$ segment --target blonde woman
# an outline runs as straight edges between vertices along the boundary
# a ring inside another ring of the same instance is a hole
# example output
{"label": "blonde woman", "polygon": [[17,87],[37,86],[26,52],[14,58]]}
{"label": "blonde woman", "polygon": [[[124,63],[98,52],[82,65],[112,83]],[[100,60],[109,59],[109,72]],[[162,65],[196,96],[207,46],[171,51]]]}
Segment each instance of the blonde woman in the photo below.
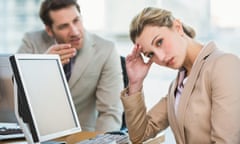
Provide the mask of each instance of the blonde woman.
{"label": "blonde woman", "polygon": [[[214,42],[202,44],[194,39],[195,33],[193,29],[185,25],[179,20],[172,16],[171,12],[163,9],[149,7],[142,10],[132,21],[130,28],[130,37],[135,46],[130,54],[126,57],[126,65],[129,82],[128,87],[122,93],[121,98],[124,106],[126,117],[126,122],[128,127],[130,138],[133,143],[140,143],[148,139],[153,137],[160,132],[170,126],[174,134],[175,138],[177,144],[240,144],[240,89],[239,85],[240,79],[240,61],[238,57],[231,54],[225,53],[219,50]],[[144,102],[143,87],[143,82],[150,68],[152,63],[178,70],[178,74],[176,78],[169,87],[167,95],[158,102],[148,113]],[[149,61],[144,63],[143,56],[148,57]]]}

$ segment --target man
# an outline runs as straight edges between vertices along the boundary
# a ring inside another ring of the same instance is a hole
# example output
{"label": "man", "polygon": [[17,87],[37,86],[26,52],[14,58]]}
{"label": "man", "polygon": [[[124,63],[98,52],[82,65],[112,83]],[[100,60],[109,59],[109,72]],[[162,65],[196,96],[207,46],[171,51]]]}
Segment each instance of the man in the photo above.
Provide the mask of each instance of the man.
{"label": "man", "polygon": [[[84,131],[112,131],[119,130],[121,125],[123,108],[120,99],[120,92],[123,87],[122,74],[120,59],[120,56],[115,48],[113,43],[98,36],[90,33],[85,30],[82,23],[80,8],[76,1],[77,0],[44,0],[41,6],[40,12],[40,16],[45,26],[45,30],[25,34],[22,45],[18,51],[18,53],[37,53],[58,54],[60,57],[68,80],[69,75],[71,77],[68,81],[70,89],[76,108],[81,126]],[[67,67],[70,67],[71,71],[66,71]]]}

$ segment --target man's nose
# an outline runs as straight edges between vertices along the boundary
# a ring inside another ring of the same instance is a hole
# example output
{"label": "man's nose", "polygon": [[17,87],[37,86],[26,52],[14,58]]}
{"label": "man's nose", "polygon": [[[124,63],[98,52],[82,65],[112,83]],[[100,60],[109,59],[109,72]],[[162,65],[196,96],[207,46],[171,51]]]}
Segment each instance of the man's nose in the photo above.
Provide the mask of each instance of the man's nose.
{"label": "man's nose", "polygon": [[71,35],[78,35],[79,33],[78,27],[72,24],[70,27],[70,31]]}

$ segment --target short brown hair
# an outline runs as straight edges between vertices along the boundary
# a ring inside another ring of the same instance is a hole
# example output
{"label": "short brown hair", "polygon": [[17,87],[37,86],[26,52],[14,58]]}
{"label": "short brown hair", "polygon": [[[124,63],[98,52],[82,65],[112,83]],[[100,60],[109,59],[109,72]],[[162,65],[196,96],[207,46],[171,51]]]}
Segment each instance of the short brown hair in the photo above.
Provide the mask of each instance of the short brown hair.
{"label": "short brown hair", "polygon": [[68,7],[73,5],[76,6],[77,9],[80,14],[81,12],[80,7],[77,2],[76,0],[44,0],[41,5],[39,15],[41,19],[44,24],[49,26],[51,27],[53,23],[52,19],[50,17],[49,12],[52,11],[57,10]]}

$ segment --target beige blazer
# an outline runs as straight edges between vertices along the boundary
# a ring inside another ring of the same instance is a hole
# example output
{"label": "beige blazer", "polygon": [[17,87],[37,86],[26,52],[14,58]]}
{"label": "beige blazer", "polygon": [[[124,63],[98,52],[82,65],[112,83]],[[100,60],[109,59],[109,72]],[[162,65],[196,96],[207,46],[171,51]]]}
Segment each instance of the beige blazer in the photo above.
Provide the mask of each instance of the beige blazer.
{"label": "beige blazer", "polygon": [[139,92],[131,96],[126,96],[126,90],[122,92],[121,98],[124,105],[126,120],[130,136],[133,143],[140,143],[149,137],[153,137],[161,131],[170,126],[174,134],[177,144],[240,144],[240,84],[239,86],[240,78],[240,61],[238,57],[231,54],[224,54],[217,49],[215,44],[211,42],[203,49],[197,58],[192,68],[192,70],[184,87],[180,100],[177,112],[176,114],[174,109],[175,97],[175,92],[177,85],[178,76],[173,82],[169,88],[167,96],[162,99],[148,112],[146,112],[146,107],[144,103],[144,98],[143,93]]}
{"label": "beige blazer", "polygon": [[[79,51],[74,65],[69,83],[70,90],[72,95],[79,118],[81,126],[84,131],[108,131],[119,130],[122,122],[122,115],[123,109],[122,104],[120,98],[120,93],[123,88],[122,73],[120,60],[120,56],[117,51],[112,42],[108,41],[97,36],[89,33],[85,32],[84,46]],[[36,31],[38,32],[26,33],[23,39],[23,43],[17,53],[45,53],[50,46],[54,44],[54,40],[50,37],[49,37],[45,31]]]}

